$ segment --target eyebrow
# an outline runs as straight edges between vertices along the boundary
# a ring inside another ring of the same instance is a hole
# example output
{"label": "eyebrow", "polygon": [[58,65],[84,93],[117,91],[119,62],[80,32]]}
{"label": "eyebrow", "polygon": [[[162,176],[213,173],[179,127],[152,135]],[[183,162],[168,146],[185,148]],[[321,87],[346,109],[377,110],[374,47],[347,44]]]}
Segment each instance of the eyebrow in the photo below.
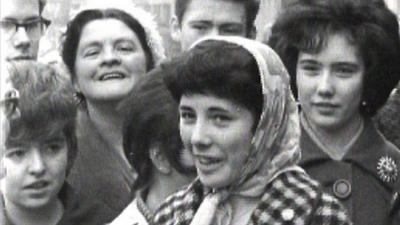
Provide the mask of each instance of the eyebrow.
{"label": "eyebrow", "polygon": [[178,107],[180,108],[178,109],[183,110],[189,110],[193,111],[192,107],[183,105]]}
{"label": "eyebrow", "polygon": [[[86,48],[87,47],[96,46],[100,46],[104,43],[102,41],[94,40],[89,40],[87,41],[82,43],[82,47]],[[136,43],[130,38],[126,37],[121,37],[123,38],[119,38],[115,40],[112,41],[115,43],[128,42],[134,44],[136,47]]]}
{"label": "eyebrow", "polygon": [[[26,18],[21,21],[24,22],[28,22],[36,20],[40,20],[42,18],[39,16],[32,16],[27,18]],[[5,17],[0,20],[5,21],[16,22],[20,22],[17,19],[8,17]]]}
{"label": "eyebrow", "polygon": [[213,106],[209,108],[208,111],[213,112],[217,112],[230,113],[230,111],[220,107],[213,107]]}
{"label": "eyebrow", "polygon": [[320,65],[322,64],[317,61],[318,60],[309,59],[303,59],[299,61],[299,64],[315,64]]}

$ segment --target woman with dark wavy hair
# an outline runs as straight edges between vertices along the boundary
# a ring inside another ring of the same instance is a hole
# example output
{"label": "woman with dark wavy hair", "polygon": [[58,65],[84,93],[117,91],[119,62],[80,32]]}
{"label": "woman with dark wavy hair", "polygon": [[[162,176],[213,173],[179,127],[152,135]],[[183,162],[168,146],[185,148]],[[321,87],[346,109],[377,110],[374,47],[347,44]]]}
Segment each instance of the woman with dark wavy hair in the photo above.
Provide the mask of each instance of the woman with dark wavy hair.
{"label": "woman with dark wavy hair", "polygon": [[333,194],[345,204],[355,224],[365,224],[378,225],[391,223],[399,224],[398,192],[400,188],[399,168],[400,164],[400,151],[379,133],[371,119],[385,102],[400,78],[400,47],[399,28],[396,17],[385,5],[383,1],[339,0],[335,1],[323,0],[302,0],[287,8],[278,18],[273,26],[269,44],[280,56],[288,70],[291,77],[291,86],[299,102],[301,109],[301,122],[302,132],[300,144],[302,151],[302,158],[300,164],[312,177],[321,182],[325,189]]}

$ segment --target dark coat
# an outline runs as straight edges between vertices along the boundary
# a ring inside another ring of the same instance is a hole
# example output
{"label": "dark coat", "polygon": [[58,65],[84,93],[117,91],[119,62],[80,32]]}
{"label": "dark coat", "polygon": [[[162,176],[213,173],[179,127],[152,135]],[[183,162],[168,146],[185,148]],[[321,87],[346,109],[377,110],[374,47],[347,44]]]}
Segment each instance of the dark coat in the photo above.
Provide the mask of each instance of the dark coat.
{"label": "dark coat", "polygon": [[[302,149],[302,158],[300,164],[312,177],[321,183],[325,191],[330,193],[335,196],[346,206],[351,217],[355,225],[378,225],[389,224],[389,220],[394,220],[393,224],[400,224],[399,215],[399,209],[396,205],[398,201],[397,197],[400,190],[400,175],[398,170],[400,165],[400,153],[398,149],[381,135],[374,126],[371,120],[367,120],[361,135],[341,161],[332,160],[327,154],[322,151],[312,139],[303,127],[300,144]],[[393,170],[388,167],[381,166],[379,162],[388,162]]]}
{"label": "dark coat", "polygon": [[[99,225],[109,223],[113,218],[110,217],[110,215],[114,214],[111,209],[101,206],[96,200],[80,196],[78,197],[72,188],[67,184],[65,183],[58,196],[62,203],[64,207],[64,212],[61,219],[56,225]],[[1,199],[2,205],[2,210],[0,210],[0,217],[1,219],[0,224],[5,225],[13,225],[13,223],[7,218],[4,207],[3,199]],[[2,194],[0,198],[3,198]]]}
{"label": "dark coat", "polygon": [[117,153],[113,147],[108,145],[98,132],[94,125],[85,111],[82,110],[78,112],[77,125],[78,152],[72,168],[68,177],[68,181],[72,186],[80,195],[89,196],[96,199],[106,206],[110,208],[116,212],[115,217],[132,201],[132,188],[134,180],[134,173]]}

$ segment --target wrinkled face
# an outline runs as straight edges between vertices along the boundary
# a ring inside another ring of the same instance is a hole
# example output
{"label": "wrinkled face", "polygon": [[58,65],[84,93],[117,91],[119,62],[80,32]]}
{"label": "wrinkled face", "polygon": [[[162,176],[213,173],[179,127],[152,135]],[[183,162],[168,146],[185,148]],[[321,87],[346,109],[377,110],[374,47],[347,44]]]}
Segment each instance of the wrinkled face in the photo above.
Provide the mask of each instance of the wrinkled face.
{"label": "wrinkled face", "polygon": [[252,130],[254,119],[252,113],[247,109],[228,100],[209,95],[195,94],[193,95],[183,95],[180,101],[180,127],[181,137],[185,147],[191,151],[193,155],[198,174],[202,183],[206,186],[213,188],[218,188],[227,186],[233,183],[239,178],[242,166],[245,164],[250,148],[253,135]]}
{"label": "wrinkled face", "polygon": [[82,93],[88,102],[109,101],[118,101],[123,99],[133,88],[139,78],[146,73],[146,57],[142,46],[136,34],[125,24],[119,20],[115,19],[102,19],[92,21],[85,25],[82,32],[78,47],[75,66],[75,70],[76,78],[74,82],[76,89]]}
{"label": "wrinkled face", "polygon": [[15,207],[37,209],[47,206],[57,200],[57,196],[65,180],[67,165],[67,148],[66,139],[62,131],[41,140],[37,140],[31,141],[21,140],[9,143],[7,146],[3,160],[3,165],[5,169],[5,177],[2,178],[1,185],[7,204],[11,204]]}
{"label": "wrinkled face", "polygon": [[[1,2],[0,12],[1,21],[2,25],[0,39],[1,37],[1,57],[7,60],[25,60],[27,59],[36,60],[39,46],[39,39],[42,31],[41,28],[41,23],[37,24],[40,19],[39,10],[39,0],[7,0]],[[14,32],[9,31],[10,24],[15,24],[15,23],[27,25],[27,29],[20,27]],[[14,35],[9,35],[10,32]]]}
{"label": "wrinkled face", "polygon": [[314,54],[300,52],[297,65],[297,83],[299,99],[303,110],[311,125],[318,128],[331,129],[337,129],[352,123],[358,120],[360,116],[359,106],[361,101],[364,71],[365,71],[363,62],[358,53],[356,46],[350,44],[344,35],[336,34],[330,37],[325,48],[321,52]]}
{"label": "wrinkled face", "polygon": [[175,31],[177,35],[176,41],[180,42],[183,50],[187,49],[197,40],[203,37],[214,35],[229,35],[246,36],[247,32],[246,19],[246,12],[243,4],[239,3],[217,0],[191,0],[184,14],[180,25],[174,26]]}

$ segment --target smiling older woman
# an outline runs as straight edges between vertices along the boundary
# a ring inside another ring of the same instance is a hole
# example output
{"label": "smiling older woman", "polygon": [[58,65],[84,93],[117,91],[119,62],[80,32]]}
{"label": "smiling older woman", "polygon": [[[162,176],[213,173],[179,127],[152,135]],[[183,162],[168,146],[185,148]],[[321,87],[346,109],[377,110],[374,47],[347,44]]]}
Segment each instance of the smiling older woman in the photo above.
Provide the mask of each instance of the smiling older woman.
{"label": "smiling older woman", "polygon": [[278,56],[267,46],[248,39],[236,37],[212,37],[199,42],[185,55],[180,58],[181,64],[177,69],[177,74],[166,79],[169,88],[179,102],[181,135],[184,145],[193,154],[199,178],[186,188],[167,199],[155,216],[155,224],[189,224],[204,225],[208,224],[227,225],[260,224],[350,224],[345,212],[336,199],[322,191],[318,183],[313,180],[300,168],[296,164],[300,156],[298,143],[300,131],[296,105],[289,88],[289,77]]}
{"label": "smiling older woman", "polygon": [[155,66],[164,56],[164,52],[161,42],[161,38],[150,15],[132,4],[124,5],[116,5],[112,2],[106,1],[96,1],[91,4],[82,6],[81,10],[70,23],[67,30],[62,55],[63,59],[69,70],[76,92],[76,96],[81,102],[81,109],[78,114],[78,146],[80,150],[73,168],[68,178],[73,186],[82,194],[95,196],[107,206],[115,210],[114,218],[131,202],[132,190],[135,174],[123,152],[122,141],[123,112],[117,109],[117,105],[128,96],[140,77]]}

